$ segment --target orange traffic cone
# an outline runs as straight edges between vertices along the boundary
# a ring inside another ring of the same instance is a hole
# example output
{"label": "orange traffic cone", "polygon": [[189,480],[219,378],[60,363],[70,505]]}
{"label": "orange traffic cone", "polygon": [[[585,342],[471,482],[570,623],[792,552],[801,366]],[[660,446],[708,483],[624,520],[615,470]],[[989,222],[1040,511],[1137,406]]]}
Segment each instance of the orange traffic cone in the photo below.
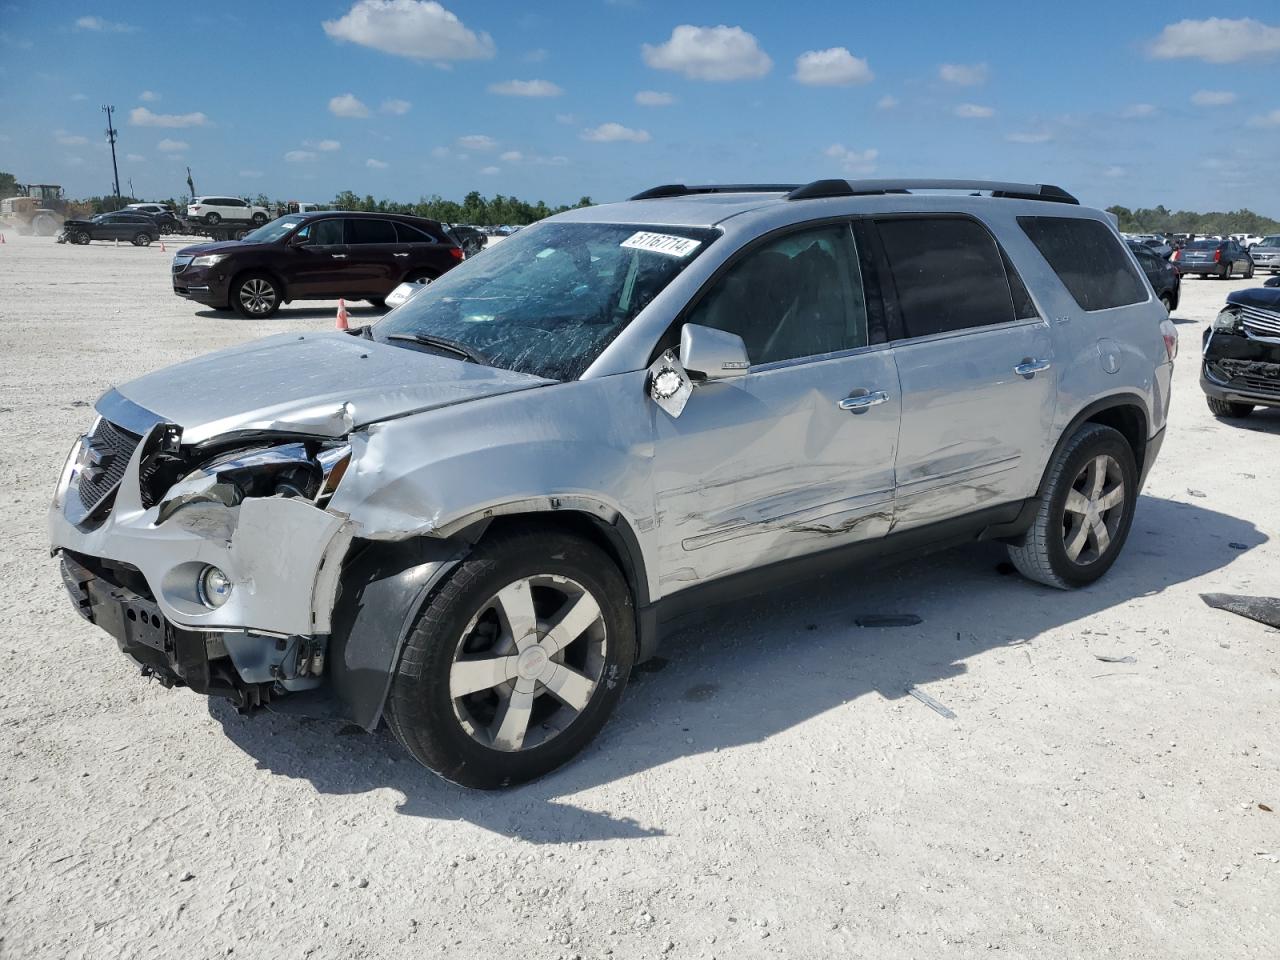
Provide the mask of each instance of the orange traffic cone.
{"label": "orange traffic cone", "polygon": [[164,242],[162,238],[160,241],[159,249],[162,253],[166,252]]}
{"label": "orange traffic cone", "polygon": [[0,245],[5,245],[6,241],[4,232],[0,231]]}
{"label": "orange traffic cone", "polygon": [[349,329],[348,320],[348,315],[344,299],[340,298],[337,312],[335,325],[336,329],[345,331]]}

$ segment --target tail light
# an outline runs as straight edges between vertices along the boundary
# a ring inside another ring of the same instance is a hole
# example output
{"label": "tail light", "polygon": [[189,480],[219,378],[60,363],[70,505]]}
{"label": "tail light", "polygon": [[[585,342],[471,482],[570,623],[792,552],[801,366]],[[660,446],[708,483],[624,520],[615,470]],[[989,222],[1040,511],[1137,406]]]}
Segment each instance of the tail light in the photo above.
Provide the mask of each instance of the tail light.
{"label": "tail light", "polygon": [[1221,261],[1221,250],[1215,250],[1214,257],[1214,262],[1217,263]]}
{"label": "tail light", "polygon": [[455,259],[460,261],[464,259],[464,251],[459,247],[450,247],[449,250],[450,255]]}
{"label": "tail light", "polygon": [[1176,326],[1171,319],[1167,318],[1161,321],[1160,326],[1162,336],[1169,362],[1171,362],[1176,358],[1178,350],[1178,334]]}
{"label": "tail light", "polygon": [[1179,247],[1179,249],[1174,250],[1170,260],[1176,261],[1180,260],[1182,251]]}

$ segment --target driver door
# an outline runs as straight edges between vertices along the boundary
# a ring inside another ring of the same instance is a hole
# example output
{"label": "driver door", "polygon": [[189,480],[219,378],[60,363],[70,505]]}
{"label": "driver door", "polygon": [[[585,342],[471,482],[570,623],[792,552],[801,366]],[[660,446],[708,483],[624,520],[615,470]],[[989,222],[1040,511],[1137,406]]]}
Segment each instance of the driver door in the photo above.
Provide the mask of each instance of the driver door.
{"label": "driver door", "polygon": [[344,231],[345,219],[338,217],[317,220],[303,225],[295,234],[290,244],[291,254],[285,279],[290,299],[319,299],[336,298],[344,295],[348,253]]}
{"label": "driver door", "polygon": [[769,240],[749,251],[700,299],[684,321],[736,333],[745,343],[752,366],[745,375],[697,385],[679,417],[673,418],[655,409],[655,481],[660,551],[660,590],[665,595],[695,584],[795,557],[886,535],[894,517],[894,467],[901,407],[895,359],[880,323],[869,324],[865,275],[871,265],[861,263],[848,221],[804,228]]}

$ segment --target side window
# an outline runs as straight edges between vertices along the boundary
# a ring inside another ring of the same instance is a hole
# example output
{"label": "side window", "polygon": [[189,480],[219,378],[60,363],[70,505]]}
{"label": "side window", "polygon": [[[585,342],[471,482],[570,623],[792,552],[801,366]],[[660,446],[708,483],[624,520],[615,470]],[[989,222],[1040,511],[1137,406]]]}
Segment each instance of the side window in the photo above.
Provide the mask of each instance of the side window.
{"label": "side window", "polygon": [[396,229],[390,221],[371,219],[359,219],[353,218],[348,221],[348,243],[355,244],[396,244]]}
{"label": "side window", "polygon": [[1146,287],[1121,248],[1121,242],[1107,226],[1097,220],[1059,217],[1018,217],[1019,224],[1049,264],[1080,307],[1086,311],[1096,311],[1145,301],[1148,296]]}
{"label": "side window", "polygon": [[803,230],[775,239],[749,253],[723,276],[687,317],[687,321],[737,334],[743,338],[753,365],[819,355],[865,346],[868,342],[866,302],[852,232],[848,223]]}
{"label": "side window", "polygon": [[433,237],[429,236],[416,228],[400,222],[394,222],[397,242],[402,243],[432,243],[436,242]]}
{"label": "side window", "polygon": [[963,217],[913,217],[882,220],[877,223],[896,289],[906,337],[911,338],[1009,322],[1024,314],[1034,318],[1035,310],[1017,273],[1006,269],[1006,257],[986,228],[977,222]]}
{"label": "side window", "polygon": [[343,221],[339,219],[327,219],[305,225],[297,232],[301,235],[308,236],[308,244],[317,246],[332,245],[340,245],[344,244],[343,233]]}

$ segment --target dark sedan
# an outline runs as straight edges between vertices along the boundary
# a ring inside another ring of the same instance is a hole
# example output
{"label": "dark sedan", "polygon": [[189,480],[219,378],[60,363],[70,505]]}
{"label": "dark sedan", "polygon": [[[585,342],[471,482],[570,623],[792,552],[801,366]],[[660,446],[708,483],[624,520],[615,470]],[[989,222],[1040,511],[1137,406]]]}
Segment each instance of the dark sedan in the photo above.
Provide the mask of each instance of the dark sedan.
{"label": "dark sedan", "polygon": [[1201,386],[1211,411],[1218,417],[1239,418],[1246,416],[1257,406],[1280,406],[1280,288],[1253,288],[1234,292],[1228,296],[1226,305],[1205,333],[1201,377]]}
{"label": "dark sedan", "polygon": [[1177,308],[1180,298],[1180,275],[1171,263],[1162,257],[1146,243],[1137,241],[1130,241],[1128,245],[1147,277],[1155,293],[1170,313]]}
{"label": "dark sedan", "polygon": [[67,242],[77,244],[87,244],[92,240],[128,241],[138,246],[146,246],[159,239],[160,231],[155,219],[145,214],[122,211],[97,215],[87,220],[70,219],[64,222],[62,233],[58,238],[59,242]]}
{"label": "dark sedan", "polygon": [[281,217],[249,233],[241,240],[201,244],[180,249],[171,264],[174,293],[219,309],[233,308],[248,318],[271,316],[283,302],[313,299],[364,299],[381,308],[387,295],[401,283],[432,281],[464,259],[462,250],[437,221],[402,215],[326,211]]}
{"label": "dark sedan", "polygon": [[1247,279],[1254,275],[1254,262],[1243,246],[1236,241],[1229,240],[1194,240],[1175,252],[1171,261],[1180,274],[1194,273],[1202,277],[1213,276],[1227,280],[1237,271]]}

